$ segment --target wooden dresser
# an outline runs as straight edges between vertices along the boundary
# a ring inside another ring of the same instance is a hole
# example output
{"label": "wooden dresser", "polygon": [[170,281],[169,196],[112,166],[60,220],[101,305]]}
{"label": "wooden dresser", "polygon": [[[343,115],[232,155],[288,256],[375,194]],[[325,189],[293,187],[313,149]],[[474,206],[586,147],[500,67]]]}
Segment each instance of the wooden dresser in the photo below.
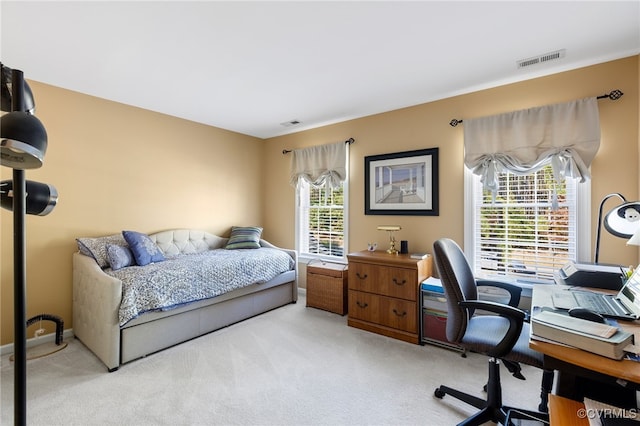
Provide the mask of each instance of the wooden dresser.
{"label": "wooden dresser", "polygon": [[349,267],[348,272],[348,325],[412,343],[419,344],[418,321],[418,299],[420,283],[432,274],[432,258],[420,259],[411,258],[410,254],[389,254],[384,251],[363,251],[348,254]]}

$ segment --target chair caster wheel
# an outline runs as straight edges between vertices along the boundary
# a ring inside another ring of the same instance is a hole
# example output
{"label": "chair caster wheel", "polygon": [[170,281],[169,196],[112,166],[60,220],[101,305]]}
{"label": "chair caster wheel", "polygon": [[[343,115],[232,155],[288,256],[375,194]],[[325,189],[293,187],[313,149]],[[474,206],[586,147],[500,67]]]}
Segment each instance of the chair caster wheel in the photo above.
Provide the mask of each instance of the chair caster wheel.
{"label": "chair caster wheel", "polygon": [[436,390],[434,392],[434,396],[440,399],[441,399],[445,396],[445,392],[441,391],[440,388],[436,388]]}

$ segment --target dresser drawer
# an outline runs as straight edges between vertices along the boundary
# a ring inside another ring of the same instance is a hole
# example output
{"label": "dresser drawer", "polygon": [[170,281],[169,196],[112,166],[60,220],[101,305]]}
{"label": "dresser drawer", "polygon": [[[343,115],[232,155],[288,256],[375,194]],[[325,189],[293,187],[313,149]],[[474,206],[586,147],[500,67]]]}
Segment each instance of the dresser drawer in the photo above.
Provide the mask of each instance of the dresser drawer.
{"label": "dresser drawer", "polygon": [[417,320],[416,318],[417,306],[416,302],[392,298],[359,291],[349,290],[349,314],[350,318],[376,323],[377,324],[412,333],[417,333]]}
{"label": "dresser drawer", "polygon": [[418,279],[416,270],[412,269],[366,264],[354,262],[349,264],[349,288],[353,290],[379,294],[403,299],[415,302],[417,299],[417,287]]}

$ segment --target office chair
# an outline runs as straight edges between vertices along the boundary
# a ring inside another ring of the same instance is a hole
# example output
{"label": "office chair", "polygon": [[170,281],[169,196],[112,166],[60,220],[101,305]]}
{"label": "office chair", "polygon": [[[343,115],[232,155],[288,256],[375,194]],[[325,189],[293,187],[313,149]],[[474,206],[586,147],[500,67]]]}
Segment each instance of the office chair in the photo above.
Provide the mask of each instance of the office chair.
{"label": "office chair", "polygon": [[[478,425],[489,421],[504,424],[512,414],[511,411],[519,413],[523,416],[546,420],[547,400],[553,381],[553,371],[544,371],[541,390],[541,402],[538,408],[541,412],[517,409],[503,405],[499,370],[500,360],[516,366],[522,363],[542,368],[543,355],[528,348],[529,324],[525,322],[525,313],[516,307],[494,302],[478,300],[477,282],[461,249],[452,239],[438,239],[434,244],[434,254],[436,266],[446,295],[448,311],[446,327],[446,336],[449,341],[458,345],[466,350],[484,354],[489,357],[489,377],[486,385],[487,399],[485,400],[442,385],[435,390],[435,397],[442,398],[448,394],[481,410],[459,425]],[[477,280],[481,285],[492,285],[508,290],[511,296],[510,304],[518,304],[521,288],[507,283]],[[476,309],[487,311],[497,315],[474,315]],[[513,374],[518,378],[519,369]]]}

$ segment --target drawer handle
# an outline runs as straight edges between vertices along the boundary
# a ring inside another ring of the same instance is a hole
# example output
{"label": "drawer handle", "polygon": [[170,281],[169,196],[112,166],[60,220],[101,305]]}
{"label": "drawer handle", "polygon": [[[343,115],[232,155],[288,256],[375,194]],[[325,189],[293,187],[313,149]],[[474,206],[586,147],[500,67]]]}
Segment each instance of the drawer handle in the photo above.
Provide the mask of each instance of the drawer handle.
{"label": "drawer handle", "polygon": [[356,301],[356,303],[360,308],[364,308],[368,307],[368,303],[364,302]]}
{"label": "drawer handle", "polygon": [[360,279],[365,279],[369,276],[366,274],[362,275],[358,272],[356,272],[356,276]]}
{"label": "drawer handle", "polygon": [[403,281],[398,281],[398,279],[394,278],[393,277],[393,282],[397,285],[403,285],[407,282],[406,279],[401,280]]}
{"label": "drawer handle", "polygon": [[404,311],[401,313],[399,313],[394,307],[393,312],[394,314],[400,317],[403,317],[407,315],[407,313],[408,312]]}

